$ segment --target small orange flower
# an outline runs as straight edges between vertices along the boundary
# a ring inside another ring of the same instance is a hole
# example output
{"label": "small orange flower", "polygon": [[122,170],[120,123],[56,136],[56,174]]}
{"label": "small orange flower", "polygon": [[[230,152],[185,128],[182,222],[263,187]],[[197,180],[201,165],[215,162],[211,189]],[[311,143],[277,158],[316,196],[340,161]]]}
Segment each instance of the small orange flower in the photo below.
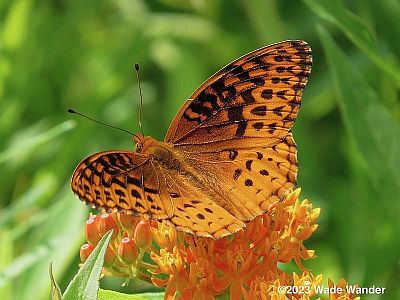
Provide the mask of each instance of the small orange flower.
{"label": "small orange flower", "polygon": [[184,260],[181,255],[181,253],[178,248],[175,245],[173,249],[173,254],[165,249],[160,249],[160,255],[158,255],[153,252],[151,254],[151,258],[157,263],[159,268],[162,273],[167,274],[173,275],[178,273],[184,269]]}
{"label": "small orange flower", "polygon": [[279,279],[274,280],[276,281],[269,282],[263,278],[258,276],[251,282],[249,290],[243,288],[242,291],[245,300],[252,300],[256,299],[265,300],[269,299],[278,300],[283,300],[287,299],[285,293],[279,293],[279,289],[280,283]]}
{"label": "small orange flower", "polygon": [[254,275],[258,270],[257,265],[258,257],[254,255],[251,249],[246,248],[239,244],[234,245],[233,249],[227,249],[227,252],[225,256],[217,255],[216,266],[225,274],[221,277],[230,283],[230,291],[231,299],[241,299],[242,291],[241,293],[242,288]]}
{"label": "small orange flower", "polygon": [[164,248],[171,249],[176,245],[177,241],[177,237],[178,233],[177,232],[173,226],[165,223],[157,223],[155,224],[159,226],[151,227],[151,228],[154,240],[155,240],[156,244],[160,246],[160,248]]}
{"label": "small orange flower", "polygon": [[[191,291],[187,291],[188,281],[188,273],[185,267],[184,262],[184,257],[182,257],[181,252],[175,245],[172,253],[165,249],[160,249],[160,255],[158,255],[153,252],[151,254],[151,258],[157,263],[158,267],[154,273],[157,274],[161,273],[169,275],[169,278],[165,280],[161,280],[156,277],[152,277],[152,281],[155,285],[160,287],[167,285],[166,292],[166,298],[170,299],[174,299],[176,293],[179,292],[182,296],[189,297]],[[191,299],[189,298],[182,298],[185,299]]]}
{"label": "small orange flower", "polygon": [[210,264],[208,260],[204,259],[201,259],[196,262],[192,262],[189,267],[190,271],[188,281],[189,279],[189,283],[188,288],[192,290],[193,296],[192,294],[193,299],[215,299],[214,296],[223,292],[226,287],[221,287],[221,280],[218,279],[214,269]]}

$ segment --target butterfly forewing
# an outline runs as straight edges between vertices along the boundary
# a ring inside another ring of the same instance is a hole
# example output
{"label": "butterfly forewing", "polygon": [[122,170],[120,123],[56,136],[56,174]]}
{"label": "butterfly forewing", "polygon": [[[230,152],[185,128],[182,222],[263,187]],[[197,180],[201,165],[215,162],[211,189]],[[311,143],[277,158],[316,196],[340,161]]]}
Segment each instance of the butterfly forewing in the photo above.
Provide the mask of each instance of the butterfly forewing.
{"label": "butterfly forewing", "polygon": [[300,105],[302,92],[311,70],[311,50],[307,43],[300,41],[288,41],[262,48],[252,52],[233,62],[215,74],[195,91],[179,112],[172,123],[165,140],[186,151],[193,152],[207,151],[211,148],[220,150],[231,147],[244,148],[257,145],[264,146],[275,143],[280,139],[285,137],[295,121]]}

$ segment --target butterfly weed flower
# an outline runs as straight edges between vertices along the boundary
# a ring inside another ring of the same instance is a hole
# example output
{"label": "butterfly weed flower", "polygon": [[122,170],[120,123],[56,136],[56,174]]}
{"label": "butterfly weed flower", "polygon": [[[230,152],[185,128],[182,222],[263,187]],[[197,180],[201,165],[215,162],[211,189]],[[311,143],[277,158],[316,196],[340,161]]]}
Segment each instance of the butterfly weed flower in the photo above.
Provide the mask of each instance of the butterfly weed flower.
{"label": "butterfly weed flower", "polygon": [[[230,299],[296,299],[316,299],[314,287],[321,284],[323,275],[314,275],[302,264],[306,260],[314,258],[314,251],[307,248],[304,243],[317,229],[316,221],[320,213],[320,208],[314,208],[310,200],[299,200],[300,189],[297,189],[280,202],[276,203],[268,212],[250,221],[244,229],[218,240],[206,237],[198,237],[176,230],[174,226],[166,223],[115,213],[100,217],[90,215],[85,227],[88,243],[81,247],[81,259],[83,263],[94,247],[91,241],[96,241],[98,235],[104,234],[104,227],[117,229],[116,237],[111,241],[107,251],[103,273],[109,276],[118,276],[128,278],[139,278],[150,282],[156,286],[165,288],[165,299],[217,299],[222,295],[229,295]],[[310,286],[310,293],[306,295],[283,293],[279,286]],[[292,261],[296,262],[301,273],[286,273],[281,266]],[[329,299],[358,299],[353,295],[344,293],[340,295],[331,294]],[[341,280],[338,285],[345,287],[347,281]]]}

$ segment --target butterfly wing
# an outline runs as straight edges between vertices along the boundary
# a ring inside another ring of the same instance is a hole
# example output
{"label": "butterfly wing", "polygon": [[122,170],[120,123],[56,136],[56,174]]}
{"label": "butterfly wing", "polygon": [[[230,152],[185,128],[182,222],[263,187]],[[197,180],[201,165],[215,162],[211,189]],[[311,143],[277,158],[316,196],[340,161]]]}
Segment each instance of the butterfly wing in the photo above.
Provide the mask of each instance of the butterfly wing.
{"label": "butterfly wing", "polygon": [[246,148],[250,146],[263,146],[272,145],[287,135],[295,120],[300,107],[302,92],[308,79],[312,62],[311,49],[305,41],[285,41],[253,51],[228,65],[215,74],[198,88],[182,107],[175,117],[168,131],[165,141],[173,144],[182,150],[188,152],[206,152],[210,149],[217,150],[232,148]]}
{"label": "butterfly wing", "polygon": [[165,141],[174,145],[175,149],[185,154],[187,162],[208,180],[209,190],[218,191],[219,196],[214,199],[217,205],[226,209],[229,214],[242,221],[247,221],[268,210],[273,204],[282,199],[287,192],[292,189],[296,183],[297,169],[297,153],[291,130],[301,104],[301,96],[311,70],[312,59],[310,46],[302,41],[286,41],[254,51],[233,62],[215,74],[197,89],[177,114],[168,131]]}
{"label": "butterfly wing", "polygon": [[134,152],[122,151],[108,151],[97,153],[88,157],[79,164],[75,170],[71,182],[71,186],[74,193],[87,204],[94,207],[108,211],[119,211],[127,214],[140,215],[148,215],[154,218],[161,219],[165,219],[170,218],[173,214],[173,208],[170,195],[167,192],[166,184],[149,157]]}

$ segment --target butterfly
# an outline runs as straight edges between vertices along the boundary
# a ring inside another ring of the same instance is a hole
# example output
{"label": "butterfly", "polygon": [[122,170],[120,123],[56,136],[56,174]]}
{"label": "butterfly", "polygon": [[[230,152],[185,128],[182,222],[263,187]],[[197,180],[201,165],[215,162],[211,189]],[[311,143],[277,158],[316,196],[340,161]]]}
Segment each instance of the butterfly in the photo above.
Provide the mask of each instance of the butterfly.
{"label": "butterfly", "polygon": [[260,48],[241,57],[226,66],[205,81],[186,101],[175,116],[163,141],[159,141],[139,133],[133,136],[135,151],[115,150],[96,153],[83,160],[74,171],[71,182],[72,191],[89,206],[104,211],[113,212],[118,211],[126,214],[149,217],[174,225],[176,229],[202,237],[220,238],[234,233],[246,226],[246,222],[267,211],[295,187],[297,174],[297,150],[291,129],[299,111],[303,91],[311,71],[312,59],[311,48],[306,42],[299,40],[289,40]]}

